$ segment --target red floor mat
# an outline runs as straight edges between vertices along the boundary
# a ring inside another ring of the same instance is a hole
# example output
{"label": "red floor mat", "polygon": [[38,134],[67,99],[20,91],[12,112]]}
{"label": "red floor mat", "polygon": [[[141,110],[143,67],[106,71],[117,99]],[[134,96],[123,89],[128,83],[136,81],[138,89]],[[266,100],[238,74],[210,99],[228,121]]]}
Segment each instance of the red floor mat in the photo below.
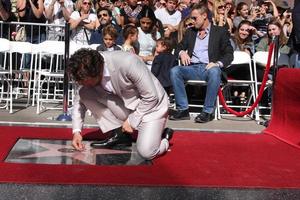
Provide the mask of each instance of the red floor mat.
{"label": "red floor mat", "polygon": [[71,130],[64,128],[45,128],[11,127],[6,127],[0,128],[0,138],[1,142],[0,151],[0,182],[13,183],[35,183],[58,184],[89,184],[112,185],[124,185],[173,186],[214,187],[240,187],[263,188],[300,188],[300,153],[299,149],[293,147],[269,135],[261,134],[257,134],[253,135],[249,134],[209,133],[181,132],[176,132],[172,141],[171,151],[165,155],[155,160],[153,165],[149,166],[106,166],[70,165],[24,164],[5,163],[3,161],[10,150],[18,138],[70,139]]}
{"label": "red floor mat", "polygon": [[276,80],[273,100],[271,121],[269,126],[264,132],[272,135],[294,146],[299,148],[300,140],[300,69],[283,68],[279,70]]}

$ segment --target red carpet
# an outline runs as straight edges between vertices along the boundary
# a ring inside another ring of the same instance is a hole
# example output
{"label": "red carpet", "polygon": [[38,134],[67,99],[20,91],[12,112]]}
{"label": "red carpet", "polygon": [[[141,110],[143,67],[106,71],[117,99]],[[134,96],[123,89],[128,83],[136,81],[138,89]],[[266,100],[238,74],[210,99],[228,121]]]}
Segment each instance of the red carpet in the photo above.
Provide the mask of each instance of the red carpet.
{"label": "red carpet", "polygon": [[270,124],[268,128],[264,132],[272,135],[294,146],[299,148],[300,142],[300,69],[281,68],[278,73],[275,85],[275,94],[273,98],[273,103],[272,116]]}
{"label": "red carpet", "polygon": [[173,145],[170,152],[163,156],[155,160],[152,166],[143,165],[141,166],[107,166],[67,165],[27,164],[22,164],[4,163],[3,161],[18,138],[70,139],[70,129],[58,128],[45,128],[11,127],[3,126],[0,130],[0,138],[1,142],[0,151],[0,182],[4,183],[36,183],[59,184],[89,184],[112,185],[125,185],[170,186],[218,187],[240,187],[263,188],[300,188],[300,153],[299,149],[293,147],[269,135],[261,134],[250,135],[250,134],[227,134],[181,132],[176,132],[172,141]]}

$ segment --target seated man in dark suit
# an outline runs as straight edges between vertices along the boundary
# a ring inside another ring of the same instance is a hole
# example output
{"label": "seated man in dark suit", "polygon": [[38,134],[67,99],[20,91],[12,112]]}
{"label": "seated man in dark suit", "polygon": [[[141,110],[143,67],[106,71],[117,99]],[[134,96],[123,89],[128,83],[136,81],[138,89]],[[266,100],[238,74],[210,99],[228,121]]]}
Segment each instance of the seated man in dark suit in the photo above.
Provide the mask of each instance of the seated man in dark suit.
{"label": "seated man in dark suit", "polygon": [[203,5],[196,5],[192,8],[191,17],[194,21],[194,28],[187,30],[182,41],[179,45],[175,54],[179,53],[179,57],[183,66],[177,66],[172,69],[170,74],[175,98],[177,111],[168,118],[171,120],[179,120],[190,119],[188,107],[188,102],[184,82],[188,80],[203,80],[207,81],[207,87],[204,105],[202,112],[195,118],[195,122],[204,123],[212,120],[217,95],[221,80],[221,68],[230,64],[233,59],[233,49],[229,40],[229,34],[226,28],[212,25],[208,18],[208,13],[209,11],[207,7]]}

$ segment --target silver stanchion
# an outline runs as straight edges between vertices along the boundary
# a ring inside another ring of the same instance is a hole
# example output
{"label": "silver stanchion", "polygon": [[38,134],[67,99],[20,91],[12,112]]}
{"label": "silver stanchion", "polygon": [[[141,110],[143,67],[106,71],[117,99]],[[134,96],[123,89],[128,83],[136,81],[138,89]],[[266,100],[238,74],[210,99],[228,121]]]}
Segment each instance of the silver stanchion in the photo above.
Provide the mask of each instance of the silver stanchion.
{"label": "silver stanchion", "polygon": [[68,98],[69,82],[69,78],[68,76],[67,69],[66,69],[68,65],[67,66],[69,59],[69,53],[70,35],[70,27],[68,23],[66,23],[65,26],[65,46],[64,65],[64,72],[63,91],[63,113],[59,115],[56,119],[58,121],[72,121],[72,118],[70,114],[68,114]]}

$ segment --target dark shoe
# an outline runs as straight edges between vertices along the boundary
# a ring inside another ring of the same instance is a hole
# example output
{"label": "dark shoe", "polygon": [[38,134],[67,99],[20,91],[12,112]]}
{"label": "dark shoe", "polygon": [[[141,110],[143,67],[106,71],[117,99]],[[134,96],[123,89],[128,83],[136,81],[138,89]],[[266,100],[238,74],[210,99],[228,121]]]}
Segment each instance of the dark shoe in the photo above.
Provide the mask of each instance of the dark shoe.
{"label": "dark shoe", "polygon": [[122,132],[122,127],[115,129],[112,132],[112,137],[109,138],[98,142],[94,142],[89,145],[94,148],[103,148],[117,146],[131,146],[132,144],[132,139],[131,135],[127,134]]}
{"label": "dark shoe", "polygon": [[169,142],[171,140],[173,136],[173,131],[174,133],[173,129],[169,128],[165,128],[162,134],[162,138],[164,138],[168,140]]}
{"label": "dark shoe", "polygon": [[213,114],[208,113],[204,112],[202,112],[195,118],[195,122],[201,123],[205,123],[213,120],[214,117]]}
{"label": "dark shoe", "polygon": [[173,114],[169,116],[169,120],[188,120],[190,119],[189,110],[187,109],[185,110],[180,110],[174,111],[174,113]]}

